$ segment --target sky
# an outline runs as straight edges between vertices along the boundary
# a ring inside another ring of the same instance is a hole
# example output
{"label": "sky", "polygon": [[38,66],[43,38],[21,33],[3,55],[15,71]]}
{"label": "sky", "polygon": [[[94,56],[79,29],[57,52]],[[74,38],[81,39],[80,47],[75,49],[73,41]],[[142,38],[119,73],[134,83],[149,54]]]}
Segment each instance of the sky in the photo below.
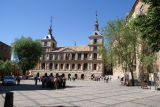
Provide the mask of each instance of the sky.
{"label": "sky", "polygon": [[136,0],[0,0],[0,41],[1,41],[9,45],[15,41],[15,39],[19,39],[22,36],[26,37],[30,37],[35,40],[38,39],[42,39],[47,35],[50,24],[50,19],[52,15],[52,21],[53,35],[56,40],[58,44],[58,46],[73,46],[76,41],[76,45],[86,45],[90,42],[89,41],[88,37],[91,35],[94,30],[94,26],[96,18],[96,10],[98,13],[98,18],[99,22],[100,30],[105,26],[106,26],[108,21],[110,21],[114,20],[118,18],[125,18],[126,14],[130,11],[135,1]]}

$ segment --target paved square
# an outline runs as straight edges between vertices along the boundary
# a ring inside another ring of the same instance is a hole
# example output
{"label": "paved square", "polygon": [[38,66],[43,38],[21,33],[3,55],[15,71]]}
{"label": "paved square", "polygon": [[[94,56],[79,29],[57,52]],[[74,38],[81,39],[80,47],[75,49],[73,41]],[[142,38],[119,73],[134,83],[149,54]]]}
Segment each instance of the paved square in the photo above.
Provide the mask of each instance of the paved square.
{"label": "paved square", "polygon": [[96,81],[78,80],[74,82],[72,81],[67,81],[67,88],[55,90],[56,89],[42,89],[41,87],[41,83],[38,83],[38,86],[35,86],[33,80],[22,80],[21,83],[23,83],[19,86],[6,86],[0,87],[2,93],[6,91],[13,91],[14,93],[14,105],[17,107],[40,107],[45,106],[49,107],[56,106],[67,106],[72,107],[76,106],[81,107],[160,107],[160,92],[148,89],[143,89],[136,87],[129,87],[121,86],[119,81],[115,80],[108,83],[104,83],[103,81],[98,82]]}

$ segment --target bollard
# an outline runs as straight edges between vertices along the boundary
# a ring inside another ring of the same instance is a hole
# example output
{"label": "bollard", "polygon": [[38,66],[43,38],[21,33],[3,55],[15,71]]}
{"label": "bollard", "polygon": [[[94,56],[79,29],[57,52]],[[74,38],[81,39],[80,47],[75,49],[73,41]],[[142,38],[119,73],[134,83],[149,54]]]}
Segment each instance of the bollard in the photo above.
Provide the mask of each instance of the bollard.
{"label": "bollard", "polygon": [[5,98],[5,100],[4,107],[13,107],[13,92],[7,92]]}

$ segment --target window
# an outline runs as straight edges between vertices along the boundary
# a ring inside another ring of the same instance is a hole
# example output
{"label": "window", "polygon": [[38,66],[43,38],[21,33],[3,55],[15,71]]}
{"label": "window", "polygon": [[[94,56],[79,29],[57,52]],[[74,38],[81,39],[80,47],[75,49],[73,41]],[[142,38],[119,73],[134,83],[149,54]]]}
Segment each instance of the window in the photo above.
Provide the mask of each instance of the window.
{"label": "window", "polygon": [[94,64],[94,70],[98,69],[97,68],[97,64]]}
{"label": "window", "polygon": [[58,64],[55,64],[55,69],[58,69]]}
{"label": "window", "polygon": [[144,12],[144,6],[143,4],[140,8],[140,14],[143,14]]}
{"label": "window", "polygon": [[93,55],[93,59],[95,59],[96,61],[97,57],[97,53],[94,53]]}
{"label": "window", "polygon": [[49,65],[49,69],[52,69],[53,65],[51,62]]}
{"label": "window", "polygon": [[47,42],[44,42],[44,46],[47,46]]}
{"label": "window", "polygon": [[85,61],[88,57],[88,54],[86,53],[84,53],[84,59]]}
{"label": "window", "polygon": [[97,51],[97,46],[94,46],[93,49],[95,51]]}
{"label": "window", "polygon": [[72,54],[72,60],[75,60],[75,54]]}
{"label": "window", "polygon": [[78,56],[78,60],[81,60],[81,53],[79,53]]}
{"label": "window", "polygon": [[69,64],[66,64],[66,69],[69,69]]}
{"label": "window", "polygon": [[63,69],[63,64],[61,64],[61,69]]}
{"label": "window", "polygon": [[55,60],[58,60],[58,54],[54,54]]}
{"label": "window", "polygon": [[53,59],[53,55],[51,54],[49,54],[49,60],[52,60]]}
{"label": "window", "polygon": [[42,63],[41,66],[42,69],[45,69],[45,63]]}
{"label": "window", "polygon": [[84,63],[83,68],[83,70],[87,70],[88,66],[88,64],[86,63]]}
{"label": "window", "polygon": [[75,64],[72,64],[72,70],[76,69],[75,68]]}
{"label": "window", "polygon": [[97,44],[97,39],[94,39],[94,42],[92,43]]}

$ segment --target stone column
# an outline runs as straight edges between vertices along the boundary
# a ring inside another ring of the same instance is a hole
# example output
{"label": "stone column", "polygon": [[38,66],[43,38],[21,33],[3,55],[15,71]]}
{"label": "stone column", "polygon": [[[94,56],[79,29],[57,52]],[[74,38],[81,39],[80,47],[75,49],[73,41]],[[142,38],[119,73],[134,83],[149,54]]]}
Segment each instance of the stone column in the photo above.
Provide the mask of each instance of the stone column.
{"label": "stone column", "polygon": [[81,60],[84,60],[84,53],[82,53],[81,56]]}
{"label": "stone column", "polygon": [[75,64],[75,71],[78,71],[78,64]]}
{"label": "stone column", "polygon": [[58,64],[58,71],[60,71],[60,64]]}
{"label": "stone column", "polygon": [[69,53],[69,60],[73,59],[72,58],[72,53]]}
{"label": "stone column", "polygon": [[75,53],[75,60],[78,60],[78,53]]}
{"label": "stone column", "polygon": [[65,52],[63,56],[64,58],[62,59],[66,60],[66,54]]}
{"label": "stone column", "polygon": [[55,54],[53,54],[53,60],[55,60]]}
{"label": "stone column", "polygon": [[55,70],[55,63],[53,63],[52,69]]}
{"label": "stone column", "polygon": [[83,62],[81,65],[81,70],[83,70]]}
{"label": "stone column", "polygon": [[64,62],[63,69],[65,72],[66,70],[66,64]]}
{"label": "stone column", "polygon": [[60,54],[58,54],[58,60],[60,60]]}
{"label": "stone column", "polygon": [[71,64],[69,64],[69,71],[71,71]]}
{"label": "stone column", "polygon": [[93,69],[93,63],[89,64],[91,65],[91,69],[90,69],[92,73]]}

